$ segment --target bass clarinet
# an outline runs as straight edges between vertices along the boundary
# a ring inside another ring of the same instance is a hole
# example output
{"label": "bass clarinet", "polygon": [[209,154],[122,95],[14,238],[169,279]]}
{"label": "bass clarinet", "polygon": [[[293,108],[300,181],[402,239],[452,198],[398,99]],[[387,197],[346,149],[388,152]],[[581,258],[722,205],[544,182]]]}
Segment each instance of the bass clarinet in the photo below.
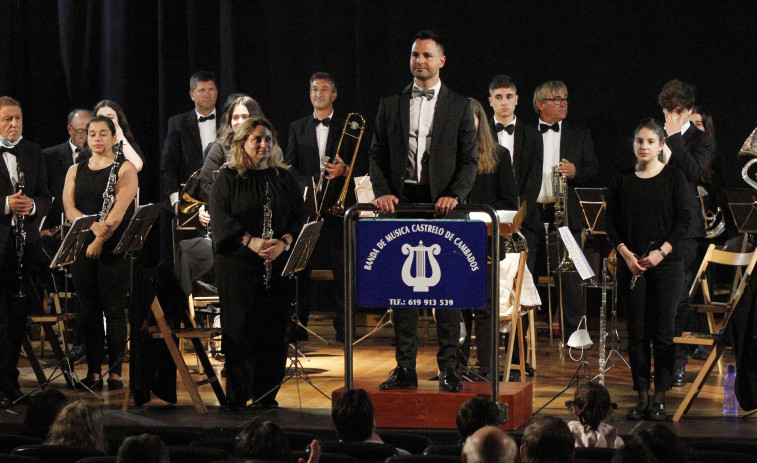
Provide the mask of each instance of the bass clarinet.
{"label": "bass clarinet", "polygon": [[98,221],[103,222],[109,213],[115,201],[115,186],[116,188],[118,170],[120,166],[118,159],[122,152],[123,141],[121,141],[115,145],[113,149],[115,155],[113,164],[112,164],[105,190],[103,193],[103,202],[101,210],[98,215]]}
{"label": "bass clarinet", "polygon": [[[268,182],[266,185],[263,226],[262,231],[262,236],[263,240],[269,240],[273,238],[272,219],[272,211],[270,191]],[[270,289],[270,282],[272,275],[272,263],[266,260],[265,265],[265,271],[263,279],[266,289]]]}

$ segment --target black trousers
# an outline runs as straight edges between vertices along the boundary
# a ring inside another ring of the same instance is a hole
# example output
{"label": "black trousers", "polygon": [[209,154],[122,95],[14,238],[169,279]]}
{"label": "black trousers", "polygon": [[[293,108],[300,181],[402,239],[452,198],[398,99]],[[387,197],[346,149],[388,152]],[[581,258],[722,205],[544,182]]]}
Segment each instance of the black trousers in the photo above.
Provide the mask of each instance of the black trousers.
{"label": "black trousers", "polygon": [[648,391],[650,386],[651,354],[650,341],[654,348],[655,392],[664,392],[671,388],[675,351],[674,337],[676,309],[683,271],[683,262],[663,260],[656,267],[646,270],[643,276],[637,279],[634,289],[630,289],[631,274],[624,261],[618,264],[618,276],[619,294],[625,306],[628,331],[628,349],[633,381],[633,389],[639,391]]}
{"label": "black trousers", "polygon": [[103,253],[98,260],[86,257],[87,242],[76,260],[71,266],[71,272],[82,310],[81,334],[86,348],[88,375],[100,374],[103,355],[103,342],[105,335],[103,320],[104,314],[107,327],[107,339],[109,350],[109,366],[113,374],[121,375],[122,364],[119,360],[125,352],[127,336],[127,323],[126,310],[128,302],[129,278],[129,261],[126,257]]}
{"label": "black trousers", "polygon": [[[226,255],[216,254],[216,271],[221,307],[221,320],[224,331],[221,348],[226,355],[227,378],[226,382],[228,402],[234,406],[242,406],[250,399],[255,400],[274,388],[264,401],[274,400],[278,384],[285,374],[287,345],[285,335],[293,293],[292,280],[281,278],[281,267],[275,265],[272,273],[271,288],[265,289],[262,279],[262,260],[251,251],[240,246],[236,251]],[[288,256],[286,252],[277,259],[282,266]]]}
{"label": "black trousers", "polygon": [[[689,292],[694,279],[701,263],[701,260],[697,258],[701,240],[696,238],[682,239],[675,251],[683,258],[683,271],[680,290],[678,298],[675,319],[675,335],[680,336],[682,332],[689,329],[692,318],[689,302]],[[688,345],[677,345],[675,352],[675,366],[684,366],[687,364],[691,350]]]}

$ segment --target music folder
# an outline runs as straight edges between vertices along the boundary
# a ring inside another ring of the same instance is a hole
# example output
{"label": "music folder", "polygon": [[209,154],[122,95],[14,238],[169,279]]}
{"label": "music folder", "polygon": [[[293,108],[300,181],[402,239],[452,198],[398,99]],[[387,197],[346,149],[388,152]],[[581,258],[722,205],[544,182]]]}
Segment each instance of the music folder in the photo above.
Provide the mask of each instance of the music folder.
{"label": "music folder", "polygon": [[90,230],[91,225],[97,220],[97,215],[87,215],[76,218],[72,224],[61,245],[55,255],[49,267],[54,269],[56,267],[68,265],[74,262],[82,248],[86,237],[86,232]]}

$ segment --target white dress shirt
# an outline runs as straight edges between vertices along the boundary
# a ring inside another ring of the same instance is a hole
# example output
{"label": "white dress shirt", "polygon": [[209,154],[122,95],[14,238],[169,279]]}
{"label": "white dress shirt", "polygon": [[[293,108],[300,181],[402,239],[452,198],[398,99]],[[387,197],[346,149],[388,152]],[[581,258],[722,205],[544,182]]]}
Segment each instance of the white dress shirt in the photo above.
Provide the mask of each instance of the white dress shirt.
{"label": "white dress shirt", "polygon": [[[405,178],[407,183],[419,183],[421,178],[422,160],[423,155],[430,146],[433,129],[432,125],[436,106],[441,86],[441,80],[428,90],[434,89],[434,96],[429,101],[426,97],[418,96],[410,99],[409,106],[409,151],[408,156],[410,161],[410,165],[414,167],[414,176]],[[414,82],[412,88],[419,88]]]}
{"label": "white dress shirt", "polygon": [[[203,154],[208,145],[212,144],[216,139],[216,119],[206,120],[202,122],[199,122],[199,117],[204,116],[197,112],[196,112],[201,141],[201,150]],[[208,116],[211,114],[215,115],[216,113],[215,108]]]}
{"label": "white dress shirt", "polygon": [[[7,152],[2,153],[3,160],[10,175],[11,182],[14,192],[16,191],[18,183],[18,173],[16,156],[11,154]],[[4,214],[6,215],[11,213],[11,211],[7,195],[4,206]],[[36,204],[34,204],[32,210],[30,214],[33,215],[36,211]],[[13,219],[11,223],[14,223]]]}
{"label": "white dress shirt", "polygon": [[[514,131],[510,135],[506,130],[502,130],[496,134],[499,144],[507,148],[511,156],[511,161],[514,156]],[[515,126],[517,119],[514,115],[513,121],[509,124],[505,124],[497,120],[496,115],[494,117],[495,129],[496,131],[496,124],[499,123],[506,127],[510,125]]]}
{"label": "white dress shirt", "polygon": [[[669,161],[672,155],[672,151],[670,149],[667,144],[663,146],[663,163],[667,164]],[[688,120],[682,127],[680,131],[682,135],[688,130],[691,124]]]}
{"label": "white dress shirt", "polygon": [[[316,136],[321,168],[322,169],[325,164],[325,160],[327,143],[329,130],[329,127],[322,124],[318,124],[315,129],[316,131]],[[334,110],[328,117],[333,124]],[[334,163],[335,159],[330,159],[330,162]],[[316,118],[315,114],[313,118]]]}
{"label": "white dress shirt", "polygon": [[77,146],[72,143],[70,139],[69,140],[69,146],[71,151],[72,159],[72,164],[76,164],[76,159],[78,154],[77,149],[79,149]]}
{"label": "white dress shirt", "polygon": [[[552,168],[560,163],[560,143],[562,127],[562,121],[559,121],[560,132],[556,132],[551,129],[543,133],[542,132],[544,149],[543,154],[542,181],[541,188],[537,200],[538,203],[550,203],[555,201],[554,194],[552,187]],[[547,124],[540,119],[538,124]]]}

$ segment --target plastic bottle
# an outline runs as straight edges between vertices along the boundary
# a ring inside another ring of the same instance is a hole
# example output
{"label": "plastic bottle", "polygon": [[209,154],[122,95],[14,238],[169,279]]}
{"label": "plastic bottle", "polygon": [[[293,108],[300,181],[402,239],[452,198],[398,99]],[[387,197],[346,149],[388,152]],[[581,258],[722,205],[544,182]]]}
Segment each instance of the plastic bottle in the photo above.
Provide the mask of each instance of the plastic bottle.
{"label": "plastic bottle", "polygon": [[735,393],[736,366],[730,363],[727,367],[727,372],[723,379],[723,413],[727,415],[733,415],[738,413],[738,402]]}

